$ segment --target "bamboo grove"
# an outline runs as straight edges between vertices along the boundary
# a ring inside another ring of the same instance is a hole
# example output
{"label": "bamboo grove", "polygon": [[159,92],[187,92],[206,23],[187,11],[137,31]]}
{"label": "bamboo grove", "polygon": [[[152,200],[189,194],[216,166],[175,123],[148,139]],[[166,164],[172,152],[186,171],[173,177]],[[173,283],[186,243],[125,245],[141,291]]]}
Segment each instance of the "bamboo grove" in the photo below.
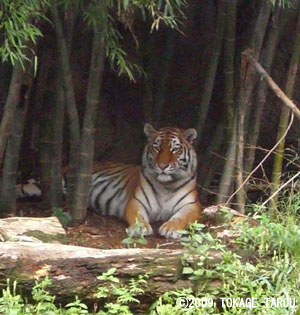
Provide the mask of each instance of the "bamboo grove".
{"label": "bamboo grove", "polygon": [[[298,128],[297,108],[290,107],[271,90],[268,81],[248,59],[253,58],[278,85],[286,97],[297,104],[300,96],[296,89],[300,47],[300,0],[258,0],[254,1],[238,0],[199,1],[193,0],[147,1],[81,0],[3,0],[0,4],[0,47],[1,57],[0,94],[1,114],[0,137],[1,191],[1,211],[16,212],[16,184],[32,176],[39,178],[43,199],[49,207],[60,207],[64,204],[71,212],[74,221],[82,222],[86,215],[91,170],[94,161],[117,159],[138,164],[143,144],[142,127],[145,122],[150,122],[157,127],[168,125],[197,128],[198,137],[195,144],[199,160],[198,180],[200,196],[205,202],[230,205],[245,213],[252,184],[258,180],[268,194],[274,193],[282,183],[283,171],[286,167],[285,148],[296,143]],[[251,172],[265,154],[275,143],[279,144],[266,162],[257,172]],[[296,117],[291,129],[291,136],[286,136],[293,110]],[[66,175],[67,185],[65,199],[62,190],[62,175]],[[274,196],[269,207],[275,209],[278,201]],[[297,163],[293,160],[293,170],[297,170]]]}

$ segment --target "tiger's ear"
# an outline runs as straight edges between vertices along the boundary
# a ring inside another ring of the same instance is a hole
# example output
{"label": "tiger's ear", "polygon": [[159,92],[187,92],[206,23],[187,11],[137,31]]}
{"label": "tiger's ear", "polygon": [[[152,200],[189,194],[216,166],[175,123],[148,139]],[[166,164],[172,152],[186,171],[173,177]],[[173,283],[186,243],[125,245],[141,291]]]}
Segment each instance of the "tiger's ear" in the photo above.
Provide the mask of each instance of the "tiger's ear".
{"label": "tiger's ear", "polygon": [[146,123],[144,126],[144,132],[148,138],[148,139],[151,138],[152,134],[156,131],[154,127],[149,123]]}
{"label": "tiger's ear", "polygon": [[197,133],[196,129],[192,128],[190,128],[184,131],[184,137],[189,143],[193,144],[194,139],[197,137]]}

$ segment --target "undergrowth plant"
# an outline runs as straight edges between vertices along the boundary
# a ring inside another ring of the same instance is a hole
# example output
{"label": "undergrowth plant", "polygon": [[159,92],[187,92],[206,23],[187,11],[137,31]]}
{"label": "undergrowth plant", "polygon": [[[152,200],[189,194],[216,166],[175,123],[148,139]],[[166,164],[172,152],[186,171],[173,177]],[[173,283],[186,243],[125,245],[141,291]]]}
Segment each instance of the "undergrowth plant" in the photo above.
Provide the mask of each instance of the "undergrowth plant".
{"label": "undergrowth plant", "polygon": [[139,237],[131,236],[128,231],[128,229],[126,229],[127,237],[121,242],[126,245],[127,245],[128,248],[132,246],[132,247],[136,248],[138,243],[139,244],[142,245],[146,245],[147,243],[147,241],[144,235],[144,224],[138,221],[138,218],[134,226],[135,233],[136,235],[140,235]]}
{"label": "undergrowth plant", "polygon": [[[253,217],[234,224],[235,229],[241,233],[235,243],[236,251],[230,250],[209,234],[203,232],[203,225],[195,223],[191,225],[189,231],[182,232],[182,238],[183,244],[187,250],[187,254],[183,258],[183,274],[195,282],[194,290],[180,290],[168,292],[162,296],[152,305],[151,314],[266,314],[298,314],[300,310],[300,258],[299,254],[300,236],[300,230],[295,212],[290,210],[277,218],[277,221],[272,221],[266,213],[255,213],[254,217],[258,224],[253,224]],[[214,306],[207,308],[201,308],[179,309],[176,303],[177,297],[214,298]],[[253,298],[256,302],[256,308],[251,308],[241,305],[237,307],[229,307],[220,303],[221,298],[235,298],[240,299]],[[295,299],[295,307],[291,308],[275,305],[267,305],[267,298],[282,298]],[[213,255],[218,251],[220,261],[216,261]],[[237,254],[240,249],[246,254],[244,258]]]}

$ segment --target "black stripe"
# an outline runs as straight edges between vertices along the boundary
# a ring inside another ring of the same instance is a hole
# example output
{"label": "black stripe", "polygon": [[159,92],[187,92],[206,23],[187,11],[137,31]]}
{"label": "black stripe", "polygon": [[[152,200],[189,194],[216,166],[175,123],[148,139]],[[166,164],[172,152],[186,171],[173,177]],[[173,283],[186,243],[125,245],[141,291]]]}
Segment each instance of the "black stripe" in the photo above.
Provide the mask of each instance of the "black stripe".
{"label": "black stripe", "polygon": [[108,182],[110,183],[111,181],[106,180],[108,179],[101,179],[103,180],[98,180],[96,181],[98,182],[94,183],[93,184],[94,180],[92,181],[90,191],[90,195],[92,195],[95,189],[96,189],[100,186],[104,184],[103,183]]}
{"label": "black stripe", "polygon": [[[99,201],[101,197],[101,196],[106,190],[111,183],[109,181],[102,189],[99,193],[98,191],[98,194],[95,200],[94,204],[97,206],[99,205]],[[107,213],[107,209],[97,209],[101,211],[101,213],[105,214]]]}
{"label": "black stripe", "polygon": [[146,207],[140,199],[138,199],[134,194],[134,197],[133,198],[137,200],[143,207],[147,214],[148,214],[147,208]]}
{"label": "black stripe", "polygon": [[151,188],[154,196],[159,206],[160,208],[161,206],[160,202],[158,198],[158,194],[153,184],[150,180],[146,175],[143,170],[143,168],[141,172],[142,174],[142,175],[148,184]]}
{"label": "black stripe", "polygon": [[113,199],[117,197],[123,190],[123,187],[122,187],[118,189],[117,189],[113,195],[106,201],[105,206],[106,212],[110,215],[111,215],[110,206],[111,203]]}
{"label": "black stripe", "polygon": [[154,187],[154,186],[150,180],[146,175],[143,170],[141,171],[142,175],[151,188],[155,196],[155,198],[158,194],[155,188]]}
{"label": "black stripe", "polygon": [[94,173],[93,175],[97,175],[97,178],[106,176],[110,177],[114,175],[116,175],[123,172],[129,168],[127,167],[125,168],[119,169],[115,171],[108,170],[108,171],[106,170],[102,172],[99,174]]}
{"label": "black stripe", "polygon": [[[113,199],[115,198],[123,192],[126,192],[126,188],[130,182],[132,177],[133,177],[134,173],[132,173],[122,186],[116,190],[112,196],[106,201],[105,208],[109,210],[107,211],[110,215],[111,211],[110,210],[110,205]],[[113,188],[115,188],[125,179],[128,174],[125,174],[125,176],[122,176],[120,180],[113,185]],[[119,211],[118,212],[118,217],[121,217]]]}
{"label": "black stripe", "polygon": [[[119,178],[119,176],[117,176],[119,171],[118,172],[114,172],[114,173],[109,175],[109,176],[109,178],[103,178],[101,180],[101,177],[108,176],[108,175],[105,175],[101,174],[96,178],[93,179],[94,184],[92,182],[90,194],[92,194],[94,190],[98,188],[100,186],[106,181],[112,184],[115,180]],[[115,188],[119,183],[118,181],[113,187]],[[120,183],[124,177],[126,177],[127,174],[124,175],[126,176],[121,177]],[[114,178],[110,178],[110,177],[116,177]],[[122,174],[119,175],[122,176]],[[113,175],[115,176],[112,176]]]}
{"label": "black stripe", "polygon": [[145,191],[143,187],[141,186],[143,185],[140,185],[141,189],[146,200],[148,204],[150,210],[152,210],[152,209],[148,196],[147,196]]}
{"label": "black stripe", "polygon": [[179,190],[186,185],[196,177],[196,173],[194,173],[189,179],[182,184],[177,187],[173,190],[173,193],[177,192]]}
{"label": "black stripe", "polygon": [[193,204],[197,202],[197,199],[195,199],[195,201],[187,203],[180,207],[176,212],[177,213],[178,212],[184,207],[190,204]]}
{"label": "black stripe", "polygon": [[194,191],[194,188],[188,192],[179,199],[173,207],[172,210],[173,213],[173,211],[179,203],[193,191]]}
{"label": "black stripe", "polygon": [[190,156],[188,159],[186,155],[187,155],[187,151],[189,152],[188,148],[184,146],[184,160],[185,166],[184,164],[184,169],[187,170],[191,161],[190,160]]}

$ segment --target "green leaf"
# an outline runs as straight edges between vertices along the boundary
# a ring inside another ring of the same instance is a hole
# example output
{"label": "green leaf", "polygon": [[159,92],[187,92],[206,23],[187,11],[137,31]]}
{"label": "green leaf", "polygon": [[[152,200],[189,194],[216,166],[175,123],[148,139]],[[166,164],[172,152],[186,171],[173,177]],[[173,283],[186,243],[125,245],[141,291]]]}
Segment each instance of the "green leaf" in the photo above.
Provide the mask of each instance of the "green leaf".
{"label": "green leaf", "polygon": [[192,274],[194,272],[193,268],[189,267],[184,267],[182,273],[183,274]]}

